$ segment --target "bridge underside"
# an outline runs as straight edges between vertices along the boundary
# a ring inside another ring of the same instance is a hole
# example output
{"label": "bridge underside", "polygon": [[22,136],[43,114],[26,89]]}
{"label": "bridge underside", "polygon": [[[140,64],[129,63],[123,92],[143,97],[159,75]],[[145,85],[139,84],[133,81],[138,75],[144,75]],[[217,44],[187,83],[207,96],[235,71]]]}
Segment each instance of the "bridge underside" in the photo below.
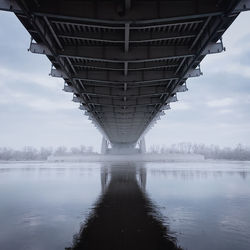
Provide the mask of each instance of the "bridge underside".
{"label": "bridge underside", "polygon": [[210,0],[167,0],[163,1],[143,0],[126,1],[110,0],[76,0],[72,1],[64,0],[51,1],[47,0],[35,0],[31,1],[21,0],[0,0],[0,9],[9,11],[13,11],[31,35],[33,40],[30,45],[30,52],[47,55],[52,64],[51,76],[62,77],[65,81],[64,91],[75,93],[73,99],[100,130],[106,139],[114,145],[135,145],[169,107],[169,103],[176,101],[176,93],[186,91],[186,82],[187,78],[201,75],[199,65],[203,58],[208,54],[220,52],[224,49],[220,38],[225,31],[241,11],[249,7],[248,1]]}

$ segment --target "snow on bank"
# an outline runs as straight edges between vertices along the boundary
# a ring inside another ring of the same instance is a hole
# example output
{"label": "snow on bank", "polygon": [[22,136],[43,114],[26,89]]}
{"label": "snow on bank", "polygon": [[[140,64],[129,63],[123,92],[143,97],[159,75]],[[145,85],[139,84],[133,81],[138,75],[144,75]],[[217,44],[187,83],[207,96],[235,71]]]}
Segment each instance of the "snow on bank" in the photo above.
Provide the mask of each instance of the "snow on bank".
{"label": "snow on bank", "polygon": [[203,155],[193,154],[142,154],[120,155],[106,155],[96,154],[94,155],[88,155],[60,156],[50,156],[48,159],[49,162],[112,162],[116,161],[137,162],[161,162],[190,161],[201,161],[205,160]]}

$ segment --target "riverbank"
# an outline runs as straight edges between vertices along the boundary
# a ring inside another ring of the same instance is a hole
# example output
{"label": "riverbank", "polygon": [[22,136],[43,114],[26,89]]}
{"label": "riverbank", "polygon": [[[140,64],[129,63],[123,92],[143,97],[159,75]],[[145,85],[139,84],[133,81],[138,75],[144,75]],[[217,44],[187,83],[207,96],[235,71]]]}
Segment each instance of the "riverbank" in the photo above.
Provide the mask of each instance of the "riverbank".
{"label": "riverbank", "polygon": [[202,161],[204,160],[204,156],[196,154],[141,154],[119,155],[106,155],[96,154],[94,155],[85,155],[63,156],[52,156],[48,157],[48,161],[51,162],[121,162],[119,161],[126,162],[164,162],[191,161]]}

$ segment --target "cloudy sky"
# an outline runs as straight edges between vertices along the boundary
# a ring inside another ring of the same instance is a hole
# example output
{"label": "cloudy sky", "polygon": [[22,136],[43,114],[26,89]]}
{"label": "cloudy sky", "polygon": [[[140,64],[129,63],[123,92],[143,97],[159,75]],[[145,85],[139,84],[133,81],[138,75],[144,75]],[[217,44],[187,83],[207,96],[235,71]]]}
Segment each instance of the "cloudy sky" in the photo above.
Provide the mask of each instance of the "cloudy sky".
{"label": "cloudy sky", "polygon": [[[36,147],[65,145],[70,147],[82,144],[92,146],[98,151],[100,147],[101,136],[89,121],[78,108],[78,104],[72,102],[72,94],[62,92],[63,80],[49,77],[50,63],[45,56],[32,54],[27,51],[30,41],[30,36],[13,14],[0,11],[0,146],[19,148],[27,145]],[[171,110],[166,112],[166,116],[146,135],[146,141],[148,146],[153,144],[164,145],[187,141],[199,143],[216,144],[223,146],[233,146],[239,143],[250,146],[250,29],[245,26],[250,23],[250,12],[241,14],[224,35],[223,40],[226,51],[220,54],[207,56],[201,65],[203,77],[189,79],[187,83],[189,91],[178,95],[178,102],[171,105]]]}

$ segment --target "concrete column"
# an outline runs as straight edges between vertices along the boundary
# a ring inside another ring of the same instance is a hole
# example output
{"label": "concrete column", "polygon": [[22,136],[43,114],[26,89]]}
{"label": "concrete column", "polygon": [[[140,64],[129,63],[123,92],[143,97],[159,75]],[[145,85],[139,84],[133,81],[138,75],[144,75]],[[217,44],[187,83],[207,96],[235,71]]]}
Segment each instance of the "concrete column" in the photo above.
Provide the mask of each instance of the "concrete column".
{"label": "concrete column", "polygon": [[103,136],[102,141],[101,150],[101,154],[107,154],[108,148],[108,142]]}
{"label": "concrete column", "polygon": [[102,193],[104,193],[106,189],[108,182],[107,183],[108,179],[108,168],[106,166],[102,166],[101,171],[101,183]]}
{"label": "concrete column", "polygon": [[146,192],[145,191],[146,189],[146,185],[147,175],[146,168],[142,167],[139,169],[139,175],[140,183],[142,191]]}
{"label": "concrete column", "polygon": [[145,137],[142,137],[140,141],[139,142],[139,152],[142,154],[146,153],[146,148]]}

